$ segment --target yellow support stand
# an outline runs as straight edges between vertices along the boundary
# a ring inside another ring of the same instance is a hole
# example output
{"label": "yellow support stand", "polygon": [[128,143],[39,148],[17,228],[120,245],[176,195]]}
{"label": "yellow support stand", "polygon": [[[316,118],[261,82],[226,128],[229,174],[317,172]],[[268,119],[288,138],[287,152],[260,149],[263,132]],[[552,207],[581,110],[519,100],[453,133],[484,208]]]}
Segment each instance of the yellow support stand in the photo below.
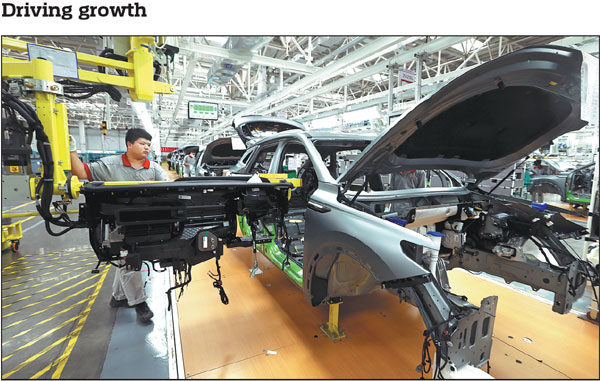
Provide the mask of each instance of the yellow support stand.
{"label": "yellow support stand", "polygon": [[19,248],[20,240],[23,236],[22,229],[22,225],[23,219],[10,224],[2,225],[2,251],[11,248],[13,252],[18,252]]}
{"label": "yellow support stand", "polygon": [[339,328],[339,307],[342,301],[336,302],[329,302],[329,319],[327,323],[320,326],[322,332],[329,338],[334,340],[338,340],[346,337],[345,332]]}

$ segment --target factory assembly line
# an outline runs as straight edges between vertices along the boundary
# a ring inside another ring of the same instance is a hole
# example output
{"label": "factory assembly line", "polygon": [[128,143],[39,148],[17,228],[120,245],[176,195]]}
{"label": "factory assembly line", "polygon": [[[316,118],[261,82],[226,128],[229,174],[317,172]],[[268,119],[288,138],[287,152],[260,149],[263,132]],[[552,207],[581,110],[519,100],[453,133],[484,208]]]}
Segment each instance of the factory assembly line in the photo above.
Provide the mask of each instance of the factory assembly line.
{"label": "factory assembly line", "polygon": [[[461,75],[421,101],[375,138],[307,131],[300,123],[252,116],[236,120],[233,126],[247,144],[247,152],[226,176],[201,176],[182,178],[172,182],[83,182],[71,174],[66,107],[55,101],[56,96],[67,95],[69,86],[54,77],[52,61],[37,59],[26,61],[2,57],[2,155],[6,165],[19,166],[19,173],[2,175],[20,194],[29,193],[51,236],[67,234],[73,229],[89,229],[89,242],[100,263],[114,263],[125,257],[125,266],[139,271],[146,261],[154,270],[171,269],[178,282],[166,291],[171,305],[171,292],[191,283],[192,266],[215,258],[217,272],[211,275],[223,305],[229,303],[219,261],[225,247],[251,247],[255,256],[260,251],[301,288],[306,301],[313,306],[325,304],[335,310],[344,297],[368,294],[383,288],[418,308],[426,328],[421,371],[432,369],[434,378],[461,378],[489,362],[498,297],[485,297],[478,306],[451,292],[446,270],[457,268],[487,273],[554,293],[553,311],[565,315],[583,294],[588,281],[598,286],[598,267],[574,255],[561,241],[586,235],[588,230],[562,217],[576,212],[481,191],[477,185],[557,137],[587,125],[581,114],[581,84],[585,79],[584,59],[580,51],[556,46],[533,46],[499,57]],[[169,84],[150,80],[154,73],[152,47],[157,43],[151,38],[133,36],[127,62],[78,53],[79,62],[127,71],[125,76],[79,70],[80,81],[126,88],[133,100],[151,100],[155,94],[175,92]],[[409,170],[431,170],[438,174],[440,184],[424,189],[384,189],[382,176]],[[44,170],[40,178],[28,173],[31,138],[35,137]],[[289,155],[306,154],[306,160],[291,177],[282,163]],[[357,157],[344,169],[338,165],[339,152],[357,150]],[[25,42],[3,37],[2,47],[17,50],[27,49]],[[335,321],[324,332],[334,338],[342,338]],[[527,254],[522,248],[529,240],[540,250],[536,255]],[[268,137],[250,135],[276,124]],[[81,196],[85,198],[74,215],[69,206]],[[467,175],[465,183],[450,171],[460,171]],[[270,164],[262,166],[263,152],[269,152]],[[243,236],[237,236],[238,222]]]}

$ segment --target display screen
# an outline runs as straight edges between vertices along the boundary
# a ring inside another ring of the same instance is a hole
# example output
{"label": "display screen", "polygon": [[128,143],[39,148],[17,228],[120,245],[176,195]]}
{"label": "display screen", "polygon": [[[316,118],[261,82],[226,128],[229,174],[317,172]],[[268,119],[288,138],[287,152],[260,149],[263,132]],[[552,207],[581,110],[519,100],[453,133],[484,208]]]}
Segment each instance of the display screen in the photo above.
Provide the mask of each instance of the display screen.
{"label": "display screen", "polygon": [[218,120],[218,104],[214,103],[188,101],[188,118],[191,119]]}

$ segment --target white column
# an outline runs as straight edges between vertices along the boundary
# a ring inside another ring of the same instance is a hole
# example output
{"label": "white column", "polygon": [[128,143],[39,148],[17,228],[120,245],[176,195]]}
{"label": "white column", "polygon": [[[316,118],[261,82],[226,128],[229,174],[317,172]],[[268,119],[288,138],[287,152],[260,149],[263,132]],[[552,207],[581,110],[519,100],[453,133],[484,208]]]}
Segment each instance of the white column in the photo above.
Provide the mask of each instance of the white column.
{"label": "white column", "polygon": [[282,89],[283,87],[283,69],[279,69],[280,71],[279,70],[280,76],[280,84],[279,88]]}
{"label": "white column", "polygon": [[394,65],[389,65],[388,68],[388,119],[391,114],[393,110],[393,106],[394,96],[393,97],[394,83],[393,79],[394,71]]}
{"label": "white column", "polygon": [[88,151],[87,146],[84,121],[80,120],[79,122],[78,120],[79,136],[79,152],[86,152]]}
{"label": "white column", "polygon": [[420,103],[421,95],[422,79],[423,55],[419,54],[417,57],[416,77],[415,98],[415,104],[416,104]]}

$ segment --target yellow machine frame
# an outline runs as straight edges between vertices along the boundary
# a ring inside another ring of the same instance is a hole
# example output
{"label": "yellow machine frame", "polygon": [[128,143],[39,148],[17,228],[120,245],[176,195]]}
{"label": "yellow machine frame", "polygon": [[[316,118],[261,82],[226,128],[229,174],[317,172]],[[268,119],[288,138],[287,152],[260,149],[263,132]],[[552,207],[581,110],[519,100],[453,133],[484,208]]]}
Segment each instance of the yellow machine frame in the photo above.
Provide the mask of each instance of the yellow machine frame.
{"label": "yellow machine frame", "polygon": [[[60,87],[54,82],[53,62],[40,59],[24,60],[7,57],[2,57],[2,79],[19,78],[28,78],[44,81],[49,84],[50,92],[35,90],[35,99],[36,111],[50,142],[54,166],[54,180],[53,195],[60,195],[65,199],[78,198],[80,189],[83,184],[76,176],[71,176],[68,189],[66,172],[71,170],[68,134],[67,110],[64,104],[56,102],[56,96],[52,91],[56,91]],[[128,62],[115,60],[77,52],[77,62],[116,69],[127,70],[128,76],[113,75],[78,69],[79,81],[106,84],[127,89],[133,101],[152,101],[155,94],[170,94],[175,92],[175,87],[169,84],[153,80],[154,71],[153,64],[154,58],[148,47],[154,44],[154,38],[146,36],[129,38],[130,49],[126,54]],[[13,251],[18,251],[19,241],[22,237],[21,220],[2,226],[2,250],[12,247]],[[17,39],[2,37],[2,48],[23,51],[28,51],[28,43]],[[35,199],[35,188],[41,177],[32,176],[29,183],[31,199]],[[22,213],[15,215],[4,214],[3,217],[21,217]],[[39,215],[36,211],[26,215]],[[68,211],[73,214],[78,211]]]}
{"label": "yellow machine frame", "polygon": [[[113,75],[78,69],[80,81],[107,84],[127,89],[133,101],[141,100],[152,101],[155,94],[170,94],[175,92],[174,86],[161,82],[153,81],[153,56],[148,47],[154,44],[154,38],[146,36],[138,37],[129,37],[130,49],[126,54],[128,62],[115,60],[82,53],[76,53],[78,62],[128,71],[128,76]],[[71,171],[71,166],[68,139],[68,126],[66,105],[56,102],[56,95],[51,92],[35,91],[35,103],[38,116],[50,141],[53,154],[54,169],[54,185],[53,194],[62,196],[66,198],[77,198],[82,184],[75,175],[71,178],[70,189],[66,189],[67,178],[64,171]],[[2,78],[32,78],[52,83],[54,76],[52,62],[40,59],[34,59],[30,61],[2,57]],[[2,37],[2,48],[20,51],[27,51],[27,42],[12,38]],[[39,178],[32,177],[30,181],[31,198],[35,200],[34,187]]]}

